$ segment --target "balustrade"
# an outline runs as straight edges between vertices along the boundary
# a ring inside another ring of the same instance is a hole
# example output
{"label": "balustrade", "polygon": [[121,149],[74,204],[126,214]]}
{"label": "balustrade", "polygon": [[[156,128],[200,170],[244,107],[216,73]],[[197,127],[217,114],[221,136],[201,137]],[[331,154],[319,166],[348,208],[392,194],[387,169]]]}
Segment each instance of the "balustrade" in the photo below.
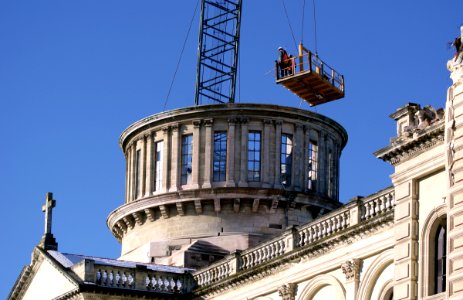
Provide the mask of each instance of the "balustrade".
{"label": "balustrade", "polygon": [[[359,211],[361,221],[365,221],[385,213],[393,209],[394,205],[394,193],[393,189],[389,189],[370,198],[363,199],[357,202],[352,202],[341,208],[333,212],[311,222],[289,233],[293,235],[291,239],[287,239],[288,235],[284,234],[274,239],[236,255],[237,263],[237,271],[250,269],[257,265],[261,264],[283,255],[286,251],[291,251],[291,247],[286,241],[292,240],[296,241],[295,247],[297,248],[309,245],[338,233],[350,226],[350,211],[354,209]],[[231,262],[234,257],[230,256],[223,261],[213,265],[194,274],[194,278],[200,287],[207,285],[230,276],[232,271],[231,266]]]}

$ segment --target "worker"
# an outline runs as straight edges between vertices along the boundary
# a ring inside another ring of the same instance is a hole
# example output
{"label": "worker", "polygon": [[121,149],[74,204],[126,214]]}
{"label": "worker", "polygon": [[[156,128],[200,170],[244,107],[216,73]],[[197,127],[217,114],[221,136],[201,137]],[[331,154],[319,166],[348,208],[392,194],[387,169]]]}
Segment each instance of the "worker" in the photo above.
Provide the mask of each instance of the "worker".
{"label": "worker", "polygon": [[279,53],[278,66],[279,66],[280,74],[280,78],[290,75],[292,75],[293,65],[293,61],[292,56],[289,55],[283,47],[279,47],[278,49]]}

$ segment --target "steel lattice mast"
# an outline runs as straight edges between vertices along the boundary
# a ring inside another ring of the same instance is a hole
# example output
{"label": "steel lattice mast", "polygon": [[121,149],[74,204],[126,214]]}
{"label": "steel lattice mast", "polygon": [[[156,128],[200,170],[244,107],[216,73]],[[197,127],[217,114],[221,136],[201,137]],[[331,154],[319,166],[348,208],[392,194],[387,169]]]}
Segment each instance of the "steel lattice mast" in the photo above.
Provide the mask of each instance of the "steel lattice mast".
{"label": "steel lattice mast", "polygon": [[195,104],[198,105],[208,102],[227,103],[233,103],[235,99],[235,94],[240,33],[241,14],[242,0],[202,0],[199,40],[196,87]]}

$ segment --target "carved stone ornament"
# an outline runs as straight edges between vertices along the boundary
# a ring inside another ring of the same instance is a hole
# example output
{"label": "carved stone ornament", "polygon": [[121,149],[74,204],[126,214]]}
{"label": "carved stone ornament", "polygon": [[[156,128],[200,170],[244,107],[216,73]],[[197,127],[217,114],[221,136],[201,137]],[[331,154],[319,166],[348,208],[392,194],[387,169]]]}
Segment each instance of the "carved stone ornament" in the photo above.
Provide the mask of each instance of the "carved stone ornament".
{"label": "carved stone ornament", "polygon": [[342,264],[341,267],[342,271],[346,277],[347,282],[348,281],[352,280],[357,279],[359,278],[360,270],[360,266],[361,262],[360,259],[351,259]]}
{"label": "carved stone ornament", "polygon": [[278,289],[279,295],[280,296],[282,300],[295,300],[295,299],[297,292],[297,284],[295,283],[289,283],[287,284],[282,286]]}

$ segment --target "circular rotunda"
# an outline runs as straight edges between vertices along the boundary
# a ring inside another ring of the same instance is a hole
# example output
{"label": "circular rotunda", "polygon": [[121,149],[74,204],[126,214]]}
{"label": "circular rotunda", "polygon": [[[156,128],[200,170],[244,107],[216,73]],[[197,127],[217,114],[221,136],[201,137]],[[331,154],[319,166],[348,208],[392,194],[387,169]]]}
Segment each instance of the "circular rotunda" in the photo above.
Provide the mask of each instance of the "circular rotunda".
{"label": "circular rotunda", "polygon": [[339,162],[342,150],[347,143],[347,133],[337,122],[314,112],[283,106],[256,104],[236,104],[231,103],[190,107],[163,112],[147,117],[129,126],[120,136],[120,144],[126,159],[126,186],[125,203],[110,213],[107,223],[114,236],[122,243],[122,259],[197,267],[203,259],[208,263],[236,250],[249,248],[284,231],[289,226],[303,224],[340,206],[339,196]]}

